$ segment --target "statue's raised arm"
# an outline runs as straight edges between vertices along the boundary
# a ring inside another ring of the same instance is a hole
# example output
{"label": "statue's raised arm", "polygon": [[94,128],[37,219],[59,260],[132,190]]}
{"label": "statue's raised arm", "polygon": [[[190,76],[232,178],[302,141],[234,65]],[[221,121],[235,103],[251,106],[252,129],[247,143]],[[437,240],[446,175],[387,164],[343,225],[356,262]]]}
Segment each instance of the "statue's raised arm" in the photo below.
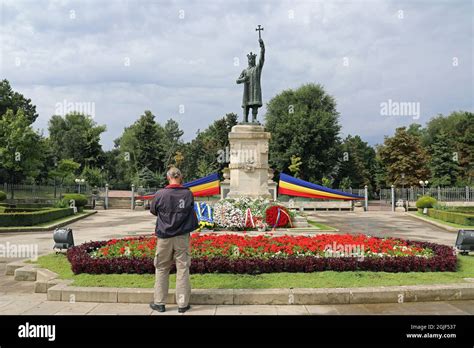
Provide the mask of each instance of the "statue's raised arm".
{"label": "statue's raised arm", "polygon": [[265,48],[264,44],[263,39],[260,38],[259,40],[260,46],[260,54],[258,66],[261,68],[262,68],[264,64],[265,54]]}

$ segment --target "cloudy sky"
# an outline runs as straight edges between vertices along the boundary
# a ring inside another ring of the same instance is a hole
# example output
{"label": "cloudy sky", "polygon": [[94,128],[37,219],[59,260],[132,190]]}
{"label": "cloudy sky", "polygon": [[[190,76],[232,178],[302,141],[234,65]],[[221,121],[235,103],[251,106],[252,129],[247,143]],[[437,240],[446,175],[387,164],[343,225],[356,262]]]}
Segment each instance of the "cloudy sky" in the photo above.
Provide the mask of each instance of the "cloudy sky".
{"label": "cloudy sky", "polygon": [[[124,127],[133,123],[144,110],[151,110],[162,124],[171,117],[177,120],[185,132],[185,140],[191,140],[197,131],[228,112],[241,113],[242,85],[236,85],[235,80],[246,65],[246,53],[258,50],[256,25],[261,24],[265,28],[262,36],[266,45],[266,58],[262,79],[264,103],[283,90],[311,82],[319,83],[336,99],[341,118],[343,134],[358,134],[371,144],[382,142],[384,135],[392,135],[394,127],[415,122],[423,124],[433,116],[440,113],[447,114],[455,110],[473,110],[473,1],[448,0],[418,1],[284,1],[270,0],[246,1],[224,0],[187,1],[89,0],[77,1],[1,0],[1,32],[0,77],[8,79],[15,90],[32,99],[40,115],[34,127],[45,130],[51,114],[60,113],[69,102],[89,107],[98,123],[107,125],[107,131],[103,136],[104,148],[110,149]],[[411,103],[414,108],[397,116],[396,103]],[[389,113],[381,111],[390,102]],[[264,115],[264,106],[259,113]]]}

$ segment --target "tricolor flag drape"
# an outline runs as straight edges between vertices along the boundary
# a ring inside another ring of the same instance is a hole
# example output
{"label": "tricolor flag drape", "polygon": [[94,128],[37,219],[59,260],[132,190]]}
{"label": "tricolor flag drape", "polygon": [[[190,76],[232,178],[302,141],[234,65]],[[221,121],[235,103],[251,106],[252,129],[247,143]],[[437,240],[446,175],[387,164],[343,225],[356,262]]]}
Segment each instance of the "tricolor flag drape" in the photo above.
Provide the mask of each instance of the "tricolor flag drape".
{"label": "tricolor flag drape", "polygon": [[341,200],[363,200],[364,197],[329,188],[298,179],[286,174],[281,173],[278,189],[279,194],[320,199]]}
{"label": "tricolor flag drape", "polygon": [[205,177],[183,184],[183,186],[187,187],[193,192],[193,196],[198,197],[217,195],[221,194],[220,193],[220,185],[219,174],[215,173]]}
{"label": "tricolor flag drape", "polygon": [[[220,195],[220,187],[219,174],[215,173],[205,177],[183,184],[183,186],[189,188],[192,192],[194,197],[200,197],[216,195]],[[149,193],[141,196],[137,196],[136,199],[148,200],[152,200],[157,192],[152,192],[154,193]]]}

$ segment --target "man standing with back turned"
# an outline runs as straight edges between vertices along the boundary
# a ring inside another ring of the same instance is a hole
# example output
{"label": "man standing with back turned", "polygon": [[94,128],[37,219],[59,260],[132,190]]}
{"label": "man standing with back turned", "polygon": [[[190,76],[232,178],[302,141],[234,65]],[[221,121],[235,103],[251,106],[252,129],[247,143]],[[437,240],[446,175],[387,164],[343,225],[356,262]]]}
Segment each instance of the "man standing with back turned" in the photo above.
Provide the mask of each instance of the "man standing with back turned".
{"label": "man standing with back turned", "polygon": [[183,313],[190,309],[189,302],[191,290],[189,275],[189,269],[191,261],[190,248],[190,233],[198,228],[198,221],[194,211],[194,200],[192,192],[182,185],[182,175],[179,169],[171,166],[167,173],[168,186],[158,191],[150,206],[150,212],[157,217],[155,233],[157,237],[157,247],[154,260],[156,271],[154,302],[150,304],[151,309],[161,312],[165,312],[165,306],[168,294],[170,269],[175,258],[177,271],[176,278],[176,301],[179,313]]}

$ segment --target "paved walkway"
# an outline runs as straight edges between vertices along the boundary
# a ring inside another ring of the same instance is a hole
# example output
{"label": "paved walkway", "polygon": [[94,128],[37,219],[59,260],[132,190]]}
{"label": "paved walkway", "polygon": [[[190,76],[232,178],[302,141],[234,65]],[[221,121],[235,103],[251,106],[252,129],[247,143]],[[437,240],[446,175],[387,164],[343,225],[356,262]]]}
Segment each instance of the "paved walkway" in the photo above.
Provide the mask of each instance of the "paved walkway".
{"label": "paved walkway", "polygon": [[419,241],[428,241],[445,245],[454,246],[457,234],[454,232],[449,232],[438,227],[402,213],[378,211],[374,212],[323,212],[309,213],[316,221],[324,223],[341,230],[336,233],[361,233],[379,237],[394,237]]}
{"label": "paved walkway", "polygon": [[[450,301],[444,302],[409,303],[399,304],[335,305],[242,306],[211,306],[197,305],[183,315],[200,315],[271,314],[275,315],[350,314],[474,314],[474,301]],[[145,304],[73,303],[46,301],[46,294],[33,294],[33,282],[15,282],[12,276],[4,276],[6,262],[13,260],[12,259],[0,259],[0,315],[5,314],[121,314],[166,315],[178,314],[176,306],[170,305],[166,314],[154,312]],[[345,212],[319,212],[315,214],[315,220],[337,227],[341,233],[365,233],[377,236],[391,236],[419,240],[426,240],[453,246],[456,235],[419,220],[413,219],[400,213],[382,212],[355,213]],[[108,210],[71,224],[76,244],[92,240],[99,240],[144,234],[152,234],[154,229],[154,218],[148,211]],[[27,244],[38,244],[39,255],[51,252],[53,243],[51,232],[34,232],[30,233],[0,233],[0,243]]]}

